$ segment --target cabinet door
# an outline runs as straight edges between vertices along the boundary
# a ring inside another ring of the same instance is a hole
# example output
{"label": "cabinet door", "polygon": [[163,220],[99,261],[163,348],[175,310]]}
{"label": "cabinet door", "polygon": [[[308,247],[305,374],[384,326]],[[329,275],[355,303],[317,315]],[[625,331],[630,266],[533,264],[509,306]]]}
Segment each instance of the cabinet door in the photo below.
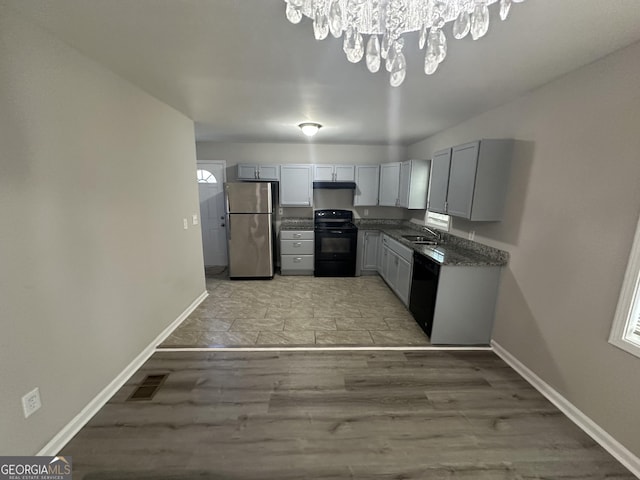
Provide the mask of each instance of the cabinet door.
{"label": "cabinet door", "polygon": [[378,205],[379,177],[379,165],[359,165],[355,167],[355,174],[356,190],[354,196],[354,206],[374,206]]}
{"label": "cabinet door", "polygon": [[447,199],[447,214],[469,219],[471,215],[477,166],[479,146],[479,141],[457,146],[452,149],[451,161]]}
{"label": "cabinet door", "polygon": [[380,271],[382,277],[385,281],[389,282],[390,278],[390,269],[392,258],[392,254],[390,249],[385,245],[382,246],[381,265],[381,273]]}
{"label": "cabinet door", "polygon": [[383,259],[384,245],[383,240],[385,236],[382,233],[380,236],[378,247],[377,267],[377,271],[382,277],[383,269]]}
{"label": "cabinet door", "polygon": [[388,273],[387,280],[388,284],[394,292],[397,292],[398,274],[398,266],[399,258],[397,254],[393,250],[389,249],[387,260],[388,265],[387,268]]}
{"label": "cabinet door", "polygon": [[451,148],[434,153],[431,165],[431,176],[429,194],[428,210],[438,213],[447,214],[446,206],[449,181],[449,175],[451,159]]}
{"label": "cabinet door", "polygon": [[410,185],[411,179],[411,161],[401,162],[400,168],[399,193],[399,206],[401,207],[408,208],[409,204]]}
{"label": "cabinet door", "polygon": [[334,179],[333,177],[334,169],[333,165],[314,165],[314,181],[333,181]]}
{"label": "cabinet door", "polygon": [[308,207],[312,205],[311,195],[312,175],[312,165],[281,165],[280,195],[280,205],[285,206],[291,206]]}
{"label": "cabinet door", "polygon": [[365,231],[363,241],[362,263],[361,270],[369,270],[376,271],[378,263],[378,252],[380,237],[380,232],[376,231]]}
{"label": "cabinet door", "polygon": [[257,166],[255,165],[242,164],[238,164],[237,169],[237,179],[257,179]]}
{"label": "cabinet door", "polygon": [[401,257],[397,257],[397,270],[396,283],[395,285],[397,294],[405,306],[409,304],[409,299],[411,286],[412,268],[411,262]]}
{"label": "cabinet door", "polygon": [[355,181],[355,169],[353,165],[335,165],[334,169],[335,177],[335,181]]}
{"label": "cabinet door", "polygon": [[280,177],[279,174],[279,165],[258,165],[258,178],[262,180],[269,180],[278,181]]}
{"label": "cabinet door", "polygon": [[398,202],[400,174],[400,165],[399,161],[394,163],[384,164],[380,165],[380,181],[379,204],[381,206],[397,206]]}

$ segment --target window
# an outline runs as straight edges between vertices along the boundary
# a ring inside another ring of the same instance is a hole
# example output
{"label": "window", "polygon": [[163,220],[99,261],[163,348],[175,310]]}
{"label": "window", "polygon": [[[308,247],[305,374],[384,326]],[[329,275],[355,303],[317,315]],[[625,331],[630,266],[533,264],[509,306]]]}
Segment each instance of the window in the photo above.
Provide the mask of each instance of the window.
{"label": "window", "polygon": [[609,342],[618,347],[628,352],[640,357],[640,219],[639,219],[631,252],[611,331]]}
{"label": "window", "polygon": [[213,183],[213,184],[217,183],[217,179],[215,177],[210,171],[202,169],[198,169],[196,173],[197,173],[197,179],[198,183]]}
{"label": "window", "polygon": [[448,232],[450,228],[450,216],[445,214],[441,214],[433,212],[427,211],[425,217],[425,226],[435,227],[441,230]]}

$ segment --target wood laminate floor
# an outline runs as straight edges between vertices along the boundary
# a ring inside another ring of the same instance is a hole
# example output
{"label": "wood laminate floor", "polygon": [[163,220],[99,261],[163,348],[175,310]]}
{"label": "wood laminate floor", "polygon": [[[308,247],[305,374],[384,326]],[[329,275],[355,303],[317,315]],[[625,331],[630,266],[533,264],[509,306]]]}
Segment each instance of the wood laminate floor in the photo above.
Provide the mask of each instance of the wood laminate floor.
{"label": "wood laminate floor", "polygon": [[208,298],[159,346],[163,348],[192,347],[275,346],[336,346],[387,346],[430,345],[429,339],[418,326],[410,313],[379,276],[348,277],[333,277],[275,276],[273,280],[229,280],[224,274],[207,278]]}
{"label": "wood laminate floor", "polygon": [[[443,479],[494,480],[552,479],[631,479],[635,478],[492,352],[419,351],[334,351],[272,352],[161,352],[155,354],[61,452],[73,457],[75,480],[155,480],[360,479]],[[134,402],[125,401],[146,374],[170,374],[152,401]]]}

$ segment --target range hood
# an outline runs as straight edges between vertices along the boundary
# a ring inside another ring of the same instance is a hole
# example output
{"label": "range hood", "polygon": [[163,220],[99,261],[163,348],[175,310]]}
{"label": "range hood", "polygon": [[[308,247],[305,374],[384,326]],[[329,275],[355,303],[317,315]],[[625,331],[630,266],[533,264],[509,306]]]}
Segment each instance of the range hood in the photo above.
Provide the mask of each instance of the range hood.
{"label": "range hood", "polygon": [[356,186],[355,182],[351,181],[313,181],[313,189],[348,189],[355,190]]}

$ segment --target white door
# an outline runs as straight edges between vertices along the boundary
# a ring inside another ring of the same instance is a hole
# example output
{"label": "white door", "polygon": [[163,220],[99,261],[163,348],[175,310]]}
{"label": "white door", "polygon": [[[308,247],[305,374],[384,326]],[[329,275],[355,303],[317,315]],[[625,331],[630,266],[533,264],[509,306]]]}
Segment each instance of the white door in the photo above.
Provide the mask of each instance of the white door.
{"label": "white door", "polygon": [[197,161],[198,169],[197,174],[199,191],[200,211],[204,262],[204,266],[224,266],[228,265],[227,250],[227,241],[225,219],[225,205],[223,184],[225,180],[226,161]]}

